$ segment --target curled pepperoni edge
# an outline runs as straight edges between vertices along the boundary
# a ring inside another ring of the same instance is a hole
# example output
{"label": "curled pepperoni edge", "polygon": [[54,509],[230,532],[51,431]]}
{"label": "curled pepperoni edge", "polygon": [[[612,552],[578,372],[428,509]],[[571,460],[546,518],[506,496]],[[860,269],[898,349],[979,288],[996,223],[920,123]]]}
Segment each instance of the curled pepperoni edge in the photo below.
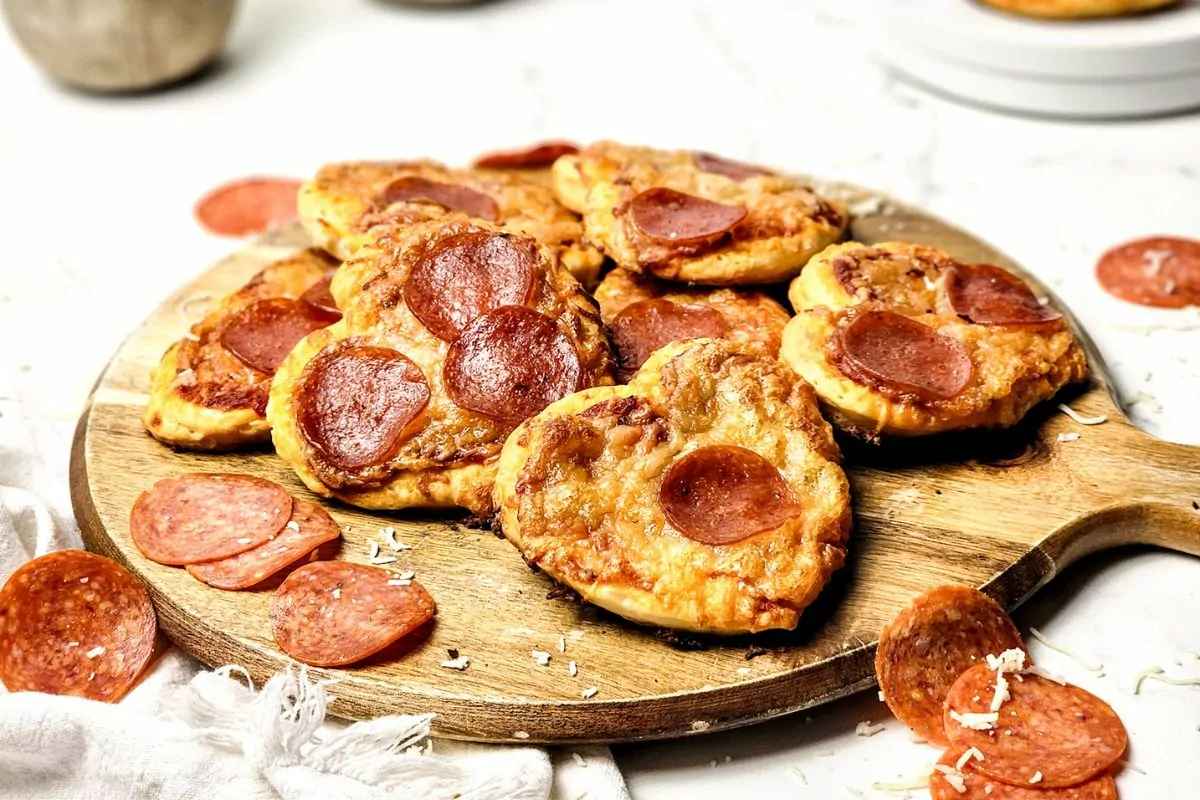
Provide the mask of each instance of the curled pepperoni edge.
{"label": "curled pepperoni edge", "polygon": [[[665,187],[657,186],[645,190],[633,197],[628,206],[629,218],[638,231],[657,243],[685,247],[714,243],[729,233],[748,216],[748,210],[744,207],[720,203]],[[698,214],[710,217],[695,230],[685,234],[678,231],[680,221],[688,216]],[[674,223],[675,227],[668,229]]]}

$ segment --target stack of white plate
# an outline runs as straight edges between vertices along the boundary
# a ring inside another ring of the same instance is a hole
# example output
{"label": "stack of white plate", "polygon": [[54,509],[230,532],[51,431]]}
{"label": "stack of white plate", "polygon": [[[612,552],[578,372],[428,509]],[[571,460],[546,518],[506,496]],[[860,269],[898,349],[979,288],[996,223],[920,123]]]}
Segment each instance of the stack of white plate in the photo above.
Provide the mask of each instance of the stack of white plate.
{"label": "stack of white plate", "polygon": [[1011,15],[970,0],[878,0],[873,4],[877,52],[892,68],[920,84],[977,104],[1025,113],[1071,117],[1141,117],[1200,108],[1200,0],[1185,0],[1182,4],[1151,14],[1119,18],[1077,21],[1040,20]]}

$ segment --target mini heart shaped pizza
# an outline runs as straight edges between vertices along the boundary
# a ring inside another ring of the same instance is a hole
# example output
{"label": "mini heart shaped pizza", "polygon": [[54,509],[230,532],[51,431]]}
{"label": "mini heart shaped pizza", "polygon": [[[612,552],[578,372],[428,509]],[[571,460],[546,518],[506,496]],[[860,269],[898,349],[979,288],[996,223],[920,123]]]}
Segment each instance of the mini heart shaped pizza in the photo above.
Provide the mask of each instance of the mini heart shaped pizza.
{"label": "mini heart shaped pizza", "polygon": [[781,359],[812,384],[833,424],[862,437],[911,436],[982,427],[1003,427],[1015,424],[1035,405],[1053,396],[1062,387],[1087,377],[1087,360],[1061,313],[1040,301],[1019,277],[997,266],[964,264],[935,249],[896,241],[867,245],[853,242],[830,247],[813,259],[791,286],[788,295],[798,314],[785,327]]}
{"label": "mini heart shaped pizza", "polygon": [[277,451],[312,491],[369,508],[463,507],[481,515],[490,513],[490,489],[501,445],[518,423],[578,389],[612,383],[614,362],[593,301],[546,246],[524,235],[457,214],[418,224],[377,228],[378,239],[337,272],[330,289],[345,318],[301,341],[276,372],[267,413]]}
{"label": "mini heart shaped pizza", "polygon": [[770,284],[794,278],[814,254],[841,238],[850,217],[839,202],[823,198],[806,183],[765,168],[695,151],[670,151],[598,141],[574,155],[566,155],[556,161],[552,171],[555,191],[562,203],[583,215],[584,233],[621,267],[669,280],[721,286]]}
{"label": "mini heart shaped pizza", "polygon": [[640,623],[703,632],[729,634],[795,627],[804,611],[844,561],[850,524],[849,488],[830,426],[821,418],[810,386],[761,349],[721,339],[692,339],[657,350],[627,385],[594,388],[560,400],[517,428],[505,444],[496,478],[494,499],[504,535],[536,566],[598,606]]}
{"label": "mini heart shaped pizza", "polygon": [[580,282],[591,287],[597,279],[603,258],[599,251],[584,242],[580,220],[557,201],[547,180],[532,178],[518,170],[478,169],[455,169],[430,160],[412,161],[370,161],[327,164],[299,190],[297,202],[300,220],[316,244],[343,260],[351,258],[358,248],[374,239],[370,229],[379,224],[409,224],[458,212],[483,222],[500,224],[538,239],[558,254],[564,265]]}

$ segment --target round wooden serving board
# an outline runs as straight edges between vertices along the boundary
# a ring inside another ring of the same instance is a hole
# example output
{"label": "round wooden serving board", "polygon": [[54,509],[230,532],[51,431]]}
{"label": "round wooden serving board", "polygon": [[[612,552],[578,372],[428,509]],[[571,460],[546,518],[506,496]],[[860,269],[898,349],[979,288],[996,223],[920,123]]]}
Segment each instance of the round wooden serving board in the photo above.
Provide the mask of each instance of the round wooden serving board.
{"label": "round wooden serving board", "polygon": [[[1084,428],[1046,404],[1015,430],[916,442],[886,449],[846,448],[856,516],[849,563],[793,632],[701,641],[702,649],[688,649],[593,607],[555,596],[551,580],[530,570],[512,546],[492,533],[431,516],[369,513],[336,503],[325,503],[344,531],[341,559],[365,563],[384,525],[415,549],[398,553],[397,570],[413,570],[439,603],[437,622],[429,636],[401,654],[346,670],[311,669],[316,677],[338,679],[332,713],[357,719],[392,713],[436,712],[435,733],[470,740],[544,742],[624,741],[679,736],[749,724],[831,700],[872,685],[874,642],[883,625],[918,592],[951,580],[983,588],[1011,608],[1085,552],[1140,541],[1200,554],[1200,450],[1158,441],[1130,425],[1109,396],[1104,367],[1089,343],[1096,381],[1068,397],[1080,413],[1109,416],[1107,424]],[[311,497],[285,464],[269,451],[216,455],[174,452],[147,436],[138,420],[147,398],[149,372],[167,347],[186,331],[180,308],[185,299],[230,293],[269,262],[308,244],[298,227],[278,232],[225,259],[171,297],[129,337],[104,371],[78,427],[72,455],[73,504],[88,547],[121,561],[146,583],[158,611],[160,626],[178,645],[209,665],[241,664],[259,681],[293,664],[274,644],[267,619],[271,591],[225,592],[205,586],[181,570],[145,560],[129,538],[129,512],[137,495],[161,478],[193,471],[244,472],[278,481],[299,497]],[[887,212],[863,216],[854,224],[853,237],[866,242],[902,238],[941,247],[962,260],[1016,266],[993,248],[927,215],[887,203]],[[463,673],[440,667],[451,648],[471,659]],[[539,666],[530,655],[534,649],[553,653],[549,666]],[[1081,434],[1077,441],[1056,441],[1064,431]]]}

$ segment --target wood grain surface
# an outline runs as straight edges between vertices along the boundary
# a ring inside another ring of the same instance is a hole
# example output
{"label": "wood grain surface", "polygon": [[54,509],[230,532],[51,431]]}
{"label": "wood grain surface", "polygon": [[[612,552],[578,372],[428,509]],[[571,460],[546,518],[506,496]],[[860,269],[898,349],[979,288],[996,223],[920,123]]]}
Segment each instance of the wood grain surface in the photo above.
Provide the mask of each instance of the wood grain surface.
{"label": "wood grain surface", "polygon": [[[850,562],[792,632],[678,643],[601,611],[554,595],[552,581],[528,568],[513,547],[490,532],[429,515],[366,513],[338,503],[325,503],[345,532],[340,558],[365,563],[382,526],[391,525],[414,549],[397,553],[396,569],[413,570],[439,603],[437,623],[423,641],[353,669],[310,669],[316,677],[339,679],[332,713],[360,719],[388,713],[436,712],[435,733],[470,740],[546,742],[625,741],[679,736],[743,725],[800,710],[872,685],[874,642],[882,626],[917,592],[950,580],[982,587],[1011,609],[1082,554],[1122,544],[1149,543],[1200,555],[1200,450],[1156,440],[1132,426],[1111,399],[1103,365],[1088,341],[1095,381],[1062,397],[1083,414],[1108,415],[1107,424],[1082,427],[1047,403],[1015,429],[918,441],[883,449],[846,447],[855,516]],[[151,367],[187,327],[179,309],[185,299],[231,292],[267,263],[307,244],[299,228],[289,228],[234,254],[173,295],[129,337],[103,373],[77,430],[72,457],[72,500],[88,548],[120,560],[148,585],[166,635],[208,665],[241,664],[260,682],[290,663],[272,641],[268,620],[270,591],[226,592],[204,586],[182,570],[158,565],[143,558],[129,538],[129,511],[138,494],[159,479],[192,471],[245,472],[277,480],[299,497],[311,497],[287,467],[268,450],[227,456],[174,452],[150,438],[139,425]],[[900,239],[941,247],[962,260],[1016,266],[993,248],[929,216],[894,205],[855,221],[853,237],[867,242]],[[439,666],[453,648],[471,660],[463,673]],[[539,666],[530,655],[534,649],[553,653],[549,666]],[[1078,441],[1059,442],[1059,433],[1079,433]]]}

